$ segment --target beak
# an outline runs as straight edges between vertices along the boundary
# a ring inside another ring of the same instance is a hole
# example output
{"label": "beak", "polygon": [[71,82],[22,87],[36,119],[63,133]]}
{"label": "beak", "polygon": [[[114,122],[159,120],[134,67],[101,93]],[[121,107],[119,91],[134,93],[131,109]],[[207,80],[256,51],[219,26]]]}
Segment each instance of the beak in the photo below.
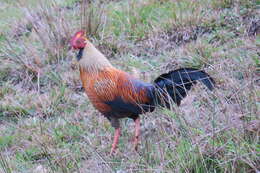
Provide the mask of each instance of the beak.
{"label": "beak", "polygon": [[87,37],[84,37],[85,40],[84,43],[87,43],[88,40]]}

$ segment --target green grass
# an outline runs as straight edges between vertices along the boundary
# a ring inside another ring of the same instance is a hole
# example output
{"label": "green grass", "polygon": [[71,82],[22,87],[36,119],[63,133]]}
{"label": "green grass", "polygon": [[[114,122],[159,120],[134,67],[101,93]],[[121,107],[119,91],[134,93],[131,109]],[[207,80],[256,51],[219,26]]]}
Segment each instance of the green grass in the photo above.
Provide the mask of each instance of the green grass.
{"label": "green grass", "polygon": [[237,1],[225,0],[172,1],[168,0],[142,0],[102,1],[98,1],[88,6],[86,15],[90,17],[86,22],[91,24],[86,27],[89,38],[109,59],[116,67],[138,76],[145,81],[151,81],[160,74],[178,67],[195,67],[205,69],[216,81],[217,87],[213,92],[209,92],[199,85],[193,89],[180,107],[173,105],[173,110],[159,109],[142,117],[142,134],[140,147],[138,152],[133,151],[131,140],[134,133],[134,123],[127,119],[122,120],[122,136],[119,142],[119,152],[114,156],[109,155],[114,130],[106,119],[96,111],[82,92],[78,69],[75,58],[75,53],[68,49],[68,41],[73,33],[81,28],[79,0],[61,1],[22,1],[30,13],[26,15],[16,2],[5,0],[0,3],[0,154],[0,172],[87,172],[147,172],[254,172],[259,171],[259,131],[253,128],[259,123],[259,62],[259,36],[248,36],[248,31],[252,22],[258,20],[257,9],[258,1],[242,0]]}
{"label": "green grass", "polygon": [[1,30],[2,32],[2,28],[4,30],[8,29],[9,25],[9,23],[16,19],[17,18],[19,18],[22,14],[22,13],[19,9],[8,4],[3,3],[3,6],[0,8],[2,8],[0,14],[0,22],[1,20],[0,24]]}
{"label": "green grass", "polygon": [[[131,2],[125,1],[118,5],[119,6],[115,9],[111,10],[110,14],[111,22],[110,26],[113,33],[116,37],[121,37],[122,35],[126,36],[130,39],[143,39],[146,35],[147,33],[151,32],[151,28],[156,27],[159,25],[167,25],[162,23],[162,20],[168,19],[170,15],[170,8],[167,7],[172,3],[163,3],[161,6],[159,2],[157,3],[147,3],[141,4],[140,2],[136,1]],[[127,6],[127,9],[123,8]],[[131,9],[135,9],[134,11]],[[162,27],[164,26],[159,26]]]}

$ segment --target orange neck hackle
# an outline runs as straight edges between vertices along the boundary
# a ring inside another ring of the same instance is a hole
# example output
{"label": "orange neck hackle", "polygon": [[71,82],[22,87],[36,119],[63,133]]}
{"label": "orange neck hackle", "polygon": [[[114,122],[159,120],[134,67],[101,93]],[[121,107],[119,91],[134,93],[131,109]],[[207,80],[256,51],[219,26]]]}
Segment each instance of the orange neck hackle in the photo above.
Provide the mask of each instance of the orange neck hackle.
{"label": "orange neck hackle", "polygon": [[95,47],[86,37],[84,31],[79,31],[74,34],[70,41],[70,45],[75,49],[79,50],[80,52],[80,58],[77,57],[78,59],[79,64],[82,69],[90,73],[92,73],[97,72],[106,68],[112,68],[112,66],[106,57],[97,49]]}
{"label": "orange neck hackle", "polygon": [[86,45],[83,51],[83,53],[82,57],[79,61],[79,66],[88,72],[92,73],[97,72],[106,68],[111,68],[113,67],[106,57],[97,49],[95,47],[90,41],[86,39],[85,41]]}

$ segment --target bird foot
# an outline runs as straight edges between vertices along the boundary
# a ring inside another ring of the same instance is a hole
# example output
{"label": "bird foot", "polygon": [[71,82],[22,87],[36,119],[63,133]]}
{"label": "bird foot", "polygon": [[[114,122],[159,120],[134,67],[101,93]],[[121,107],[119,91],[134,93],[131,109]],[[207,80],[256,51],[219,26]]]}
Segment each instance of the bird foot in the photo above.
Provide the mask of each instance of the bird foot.
{"label": "bird foot", "polygon": [[134,150],[137,151],[138,149],[139,142],[140,140],[139,141],[140,137],[140,118],[138,117],[135,121],[135,129],[134,144]]}
{"label": "bird foot", "polygon": [[112,148],[109,155],[112,156],[116,155],[117,153],[117,149]]}
{"label": "bird foot", "polygon": [[114,138],[111,150],[110,155],[112,155],[116,153],[117,146],[119,141],[120,134],[121,132],[120,133],[120,128],[117,128],[115,132]]}
{"label": "bird foot", "polygon": [[137,151],[138,150],[139,140],[139,136],[136,136],[136,138],[135,136],[133,140],[135,141],[133,141],[134,145],[134,150]]}

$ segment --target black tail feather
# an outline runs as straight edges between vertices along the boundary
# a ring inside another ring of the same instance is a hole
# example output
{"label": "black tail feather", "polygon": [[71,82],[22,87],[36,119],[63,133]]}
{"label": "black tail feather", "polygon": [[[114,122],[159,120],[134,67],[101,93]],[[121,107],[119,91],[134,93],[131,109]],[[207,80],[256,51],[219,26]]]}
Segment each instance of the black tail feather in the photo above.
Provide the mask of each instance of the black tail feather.
{"label": "black tail feather", "polygon": [[156,88],[157,88],[156,99],[157,104],[170,108],[170,102],[171,98],[179,107],[182,99],[187,95],[187,91],[191,90],[192,85],[197,83],[197,81],[199,81],[203,83],[208,89],[213,90],[215,82],[214,81],[207,73],[201,70],[196,69],[192,68],[181,68],[161,75],[157,78],[154,81]]}

